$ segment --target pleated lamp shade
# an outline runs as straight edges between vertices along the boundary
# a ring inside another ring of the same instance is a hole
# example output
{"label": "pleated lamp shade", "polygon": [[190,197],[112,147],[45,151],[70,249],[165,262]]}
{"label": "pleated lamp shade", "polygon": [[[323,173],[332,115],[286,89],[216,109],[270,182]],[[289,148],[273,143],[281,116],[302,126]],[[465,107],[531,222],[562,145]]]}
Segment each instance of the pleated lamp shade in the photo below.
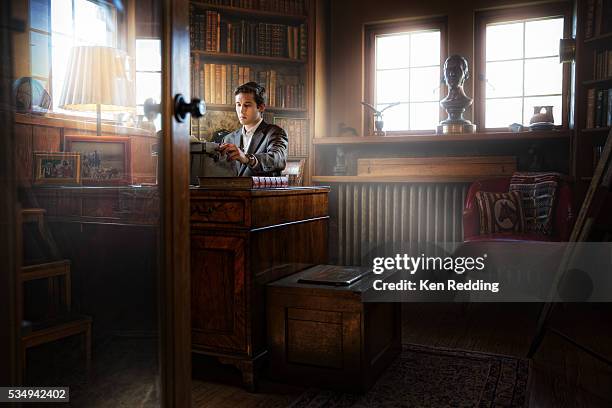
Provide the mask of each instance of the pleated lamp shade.
{"label": "pleated lamp shade", "polygon": [[115,48],[102,46],[77,46],[72,49],[60,100],[59,107],[70,110],[98,112],[98,133],[100,133],[100,117],[101,111],[121,112],[135,110],[134,86],[127,69],[127,57],[124,52]]}

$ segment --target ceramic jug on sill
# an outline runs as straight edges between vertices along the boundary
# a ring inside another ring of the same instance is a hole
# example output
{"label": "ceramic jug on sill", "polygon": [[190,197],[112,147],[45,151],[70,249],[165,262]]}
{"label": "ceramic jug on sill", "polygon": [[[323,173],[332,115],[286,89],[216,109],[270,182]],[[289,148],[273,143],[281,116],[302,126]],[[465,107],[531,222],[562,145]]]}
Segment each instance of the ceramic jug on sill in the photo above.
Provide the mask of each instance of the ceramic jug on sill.
{"label": "ceramic jug on sill", "polygon": [[554,123],[553,112],[553,106],[534,106],[534,114],[530,120],[530,124],[539,123]]}

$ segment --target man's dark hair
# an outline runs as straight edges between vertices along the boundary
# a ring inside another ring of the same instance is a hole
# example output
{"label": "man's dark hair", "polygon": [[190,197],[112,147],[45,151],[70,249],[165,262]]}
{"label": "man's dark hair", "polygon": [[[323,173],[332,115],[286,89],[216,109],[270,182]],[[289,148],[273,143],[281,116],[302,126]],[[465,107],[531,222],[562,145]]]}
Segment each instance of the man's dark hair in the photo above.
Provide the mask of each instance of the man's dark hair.
{"label": "man's dark hair", "polygon": [[234,95],[237,95],[241,93],[253,94],[257,107],[265,103],[265,91],[266,91],[264,87],[255,82],[248,82],[236,88]]}

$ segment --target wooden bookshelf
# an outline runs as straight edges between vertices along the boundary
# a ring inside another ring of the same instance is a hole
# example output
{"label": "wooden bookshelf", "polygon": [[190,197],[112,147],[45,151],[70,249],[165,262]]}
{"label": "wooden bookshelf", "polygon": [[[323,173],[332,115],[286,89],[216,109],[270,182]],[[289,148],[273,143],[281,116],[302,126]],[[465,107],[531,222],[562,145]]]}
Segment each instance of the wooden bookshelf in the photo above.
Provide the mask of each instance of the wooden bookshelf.
{"label": "wooden bookshelf", "polygon": [[582,200],[590,181],[597,158],[595,152],[605,144],[612,120],[612,111],[609,98],[612,93],[612,22],[607,21],[612,11],[612,3],[608,1],[590,0],[578,0],[576,10],[577,31],[576,36],[576,83],[579,84],[576,89],[575,110],[575,131],[572,137],[571,175],[577,182],[576,194],[578,204]]}
{"label": "wooden bookshelf", "polygon": [[602,133],[606,134],[610,129],[610,127],[603,127],[599,128],[585,128],[580,131],[583,133]]}
{"label": "wooden bookshelf", "polygon": [[583,85],[586,86],[593,86],[612,87],[612,77],[608,78],[600,79],[594,79],[583,81]]}
{"label": "wooden bookshelf", "polygon": [[607,33],[600,35],[596,35],[592,37],[588,38],[584,40],[584,43],[589,45],[594,44],[606,43],[612,40],[612,33]]}
{"label": "wooden bookshelf", "polygon": [[264,56],[249,54],[224,53],[222,52],[210,52],[198,50],[192,50],[192,54],[199,55],[211,60],[233,61],[237,62],[250,63],[273,64],[306,64],[305,60],[280,57],[276,57]]}
{"label": "wooden bookshelf", "polygon": [[[266,111],[276,113],[288,114],[299,113],[304,113],[308,110],[304,108],[286,108],[270,106],[266,106]],[[206,105],[207,109],[218,111],[234,111],[236,106],[229,104],[211,104],[207,103]]]}
{"label": "wooden bookshelf", "polygon": [[[286,129],[289,135],[289,159],[309,159],[313,118],[313,49],[315,0],[285,0],[277,2],[268,2],[266,9],[259,9],[261,2],[250,0],[190,0],[192,94],[201,97],[207,104],[207,113],[204,118],[191,120],[191,133],[200,139],[210,140],[215,131],[222,129],[232,130],[240,126],[235,114],[233,89],[245,82],[255,81],[266,87],[266,121],[274,123],[279,118],[307,124]],[[308,183],[310,165],[306,164],[303,180]]]}
{"label": "wooden bookshelf", "polygon": [[307,20],[307,15],[295,14],[287,14],[279,12],[270,11],[239,7],[212,4],[208,2],[192,0],[192,3],[198,7],[221,12],[238,17],[261,19],[265,19],[270,21],[289,22],[303,22]]}

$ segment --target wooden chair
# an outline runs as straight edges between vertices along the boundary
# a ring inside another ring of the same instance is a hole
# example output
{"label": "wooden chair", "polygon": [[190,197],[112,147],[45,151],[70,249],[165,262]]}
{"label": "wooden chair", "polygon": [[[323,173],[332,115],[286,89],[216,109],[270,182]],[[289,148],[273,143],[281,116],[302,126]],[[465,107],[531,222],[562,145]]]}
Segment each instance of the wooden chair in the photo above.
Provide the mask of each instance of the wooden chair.
{"label": "wooden chair", "polygon": [[[26,379],[27,349],[40,345],[79,334],[83,334],[86,371],[89,373],[91,362],[91,331],[92,321],[91,317],[72,313],[71,306],[71,276],[69,260],[56,260],[47,262],[23,266],[18,277],[23,292],[31,281],[47,280],[47,307],[44,319],[32,322],[31,329],[23,329],[20,344],[20,354],[22,365],[23,381]],[[49,247],[48,252],[57,256],[59,252],[45,223],[44,216],[45,210],[33,208],[21,210],[22,225],[29,223],[36,223],[40,237]],[[25,305],[22,301],[21,308],[21,315],[24,316]]]}

